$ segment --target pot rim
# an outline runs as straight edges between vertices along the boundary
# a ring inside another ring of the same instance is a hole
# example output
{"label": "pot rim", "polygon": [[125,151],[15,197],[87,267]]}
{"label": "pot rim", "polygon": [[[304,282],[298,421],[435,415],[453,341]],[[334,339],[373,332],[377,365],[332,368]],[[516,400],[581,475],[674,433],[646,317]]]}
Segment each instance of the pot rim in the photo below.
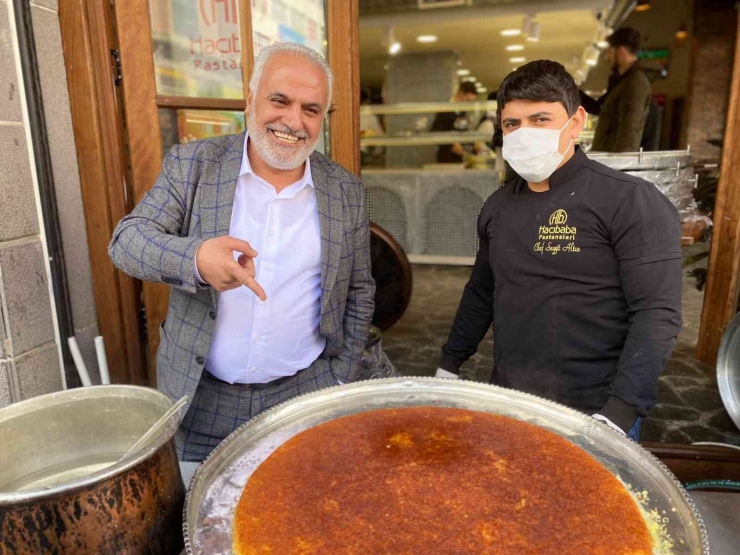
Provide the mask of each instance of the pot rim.
{"label": "pot rim", "polygon": [[[84,488],[98,484],[125,472],[151,457],[175,435],[180,419],[176,419],[166,426],[136,453],[103,469],[63,484],[53,487],[12,492],[0,492],[0,507],[32,502],[71,493]],[[81,400],[109,397],[151,399],[154,403],[157,399],[166,401],[167,408],[174,403],[169,397],[156,389],[148,387],[128,385],[101,385],[64,390],[33,398],[10,405],[0,410],[0,424],[24,414],[31,413],[43,407],[49,407]]]}

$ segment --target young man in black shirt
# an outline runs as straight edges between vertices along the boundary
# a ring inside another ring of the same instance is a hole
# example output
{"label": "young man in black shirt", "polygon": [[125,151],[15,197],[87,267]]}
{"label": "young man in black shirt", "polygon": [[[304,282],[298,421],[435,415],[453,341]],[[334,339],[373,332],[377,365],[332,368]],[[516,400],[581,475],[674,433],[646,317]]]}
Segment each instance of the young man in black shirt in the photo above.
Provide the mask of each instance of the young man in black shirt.
{"label": "young man in black shirt", "polygon": [[540,395],[590,414],[638,440],[641,420],[656,402],[659,377],[669,358],[681,327],[681,269],[680,224],[677,210],[653,184],[589,160],[575,143],[586,119],[576,84],[560,63],[537,60],[519,68],[505,79],[498,94],[498,109],[504,135],[503,156],[519,176],[489,198],[479,217],[480,248],[440,362],[437,377],[457,377],[461,365],[473,354],[490,326],[494,324],[494,362],[492,383]]}

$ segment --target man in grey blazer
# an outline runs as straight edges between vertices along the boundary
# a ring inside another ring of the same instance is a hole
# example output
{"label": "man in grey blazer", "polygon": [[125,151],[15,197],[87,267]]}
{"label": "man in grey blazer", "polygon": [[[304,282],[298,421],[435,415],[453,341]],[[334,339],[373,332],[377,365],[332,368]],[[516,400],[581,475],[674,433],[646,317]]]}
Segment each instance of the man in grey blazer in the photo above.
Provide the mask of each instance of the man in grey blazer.
{"label": "man in grey blazer", "polygon": [[365,192],[358,178],[314,150],[331,97],[333,78],[326,60],[312,49],[288,42],[265,47],[256,60],[247,98],[248,132],[176,145],[165,158],[160,176],[136,208],[117,225],[108,251],[116,267],[139,279],[169,284],[172,288],[167,317],[160,329],[161,341],[157,357],[158,387],[174,400],[186,394],[192,400],[176,437],[179,457],[187,461],[201,461],[231,432],[254,415],[297,395],[359,379],[363,354],[374,309]]}

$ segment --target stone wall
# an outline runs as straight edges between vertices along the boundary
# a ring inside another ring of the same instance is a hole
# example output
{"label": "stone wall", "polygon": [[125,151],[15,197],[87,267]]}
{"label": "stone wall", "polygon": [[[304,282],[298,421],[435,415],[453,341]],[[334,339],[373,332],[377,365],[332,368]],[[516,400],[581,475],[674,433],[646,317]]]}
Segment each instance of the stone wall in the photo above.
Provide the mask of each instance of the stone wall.
{"label": "stone wall", "polygon": [[725,129],[736,44],[738,13],[734,1],[708,1],[697,0],[694,21],[694,46],[689,93],[687,132],[687,141],[698,160],[717,160],[722,152],[720,147],[709,144],[707,140],[723,138]]}
{"label": "stone wall", "polygon": [[[0,165],[0,407],[16,401],[59,390],[64,387],[60,347],[57,335],[42,219],[39,207],[33,145],[29,144],[30,138],[21,83],[18,49],[13,31],[15,27],[11,0],[0,0]],[[94,382],[98,378],[93,339],[98,333],[85,226],[60,34],[57,0],[36,0],[31,3],[36,47],[45,114],[75,333]]]}

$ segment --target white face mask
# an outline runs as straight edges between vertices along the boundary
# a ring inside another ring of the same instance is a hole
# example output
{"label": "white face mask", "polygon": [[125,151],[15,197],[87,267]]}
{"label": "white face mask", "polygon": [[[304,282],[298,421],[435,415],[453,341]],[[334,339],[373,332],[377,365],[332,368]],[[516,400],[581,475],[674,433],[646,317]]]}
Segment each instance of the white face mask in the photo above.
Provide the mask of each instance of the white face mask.
{"label": "white face mask", "polygon": [[[559,153],[560,135],[570,122],[570,118],[560,130],[554,129],[546,129],[523,127],[503,137],[503,147],[502,151],[503,157],[511,166],[514,171],[529,183],[538,183],[548,179],[557,168],[564,158],[564,154]],[[573,142],[573,138],[565,150],[566,153]]]}

